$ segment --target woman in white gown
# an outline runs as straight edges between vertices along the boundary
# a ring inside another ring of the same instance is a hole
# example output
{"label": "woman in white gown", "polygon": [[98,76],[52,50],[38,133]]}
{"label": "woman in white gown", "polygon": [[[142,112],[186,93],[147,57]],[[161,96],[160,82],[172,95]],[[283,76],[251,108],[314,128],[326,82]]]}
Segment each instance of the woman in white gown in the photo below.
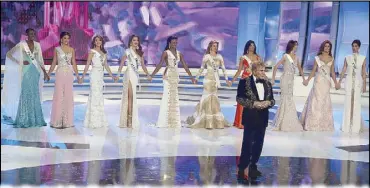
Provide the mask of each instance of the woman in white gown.
{"label": "woman in white gown", "polygon": [[300,64],[297,57],[295,53],[298,46],[298,41],[290,40],[286,47],[286,52],[283,56],[281,60],[274,66],[272,80],[272,85],[274,85],[276,72],[279,65],[283,65],[284,70],[282,75],[280,79],[281,83],[280,86],[281,90],[281,94],[280,105],[275,115],[274,121],[270,127],[272,130],[281,131],[303,131],[303,128],[298,118],[296,108],[293,97],[294,80],[294,76],[296,67],[298,67],[300,73],[304,83],[305,79],[304,74]]}
{"label": "woman in white gown", "polygon": [[[136,93],[136,89],[139,82],[139,74],[138,69],[140,64],[141,66],[147,76],[148,79],[151,80],[151,78],[146,68],[142,48],[140,44],[140,38],[136,35],[132,35],[129,39],[129,48],[125,50],[125,55],[122,57],[120,65],[118,69],[118,74],[120,74],[126,61],[127,67],[124,75],[123,88],[121,108],[121,113],[120,118],[119,127],[126,128],[137,128],[139,125],[138,109]],[[119,77],[116,77],[115,80],[118,81]]]}
{"label": "woman in white gown", "polygon": [[361,116],[361,93],[366,92],[366,57],[359,54],[359,50],[362,43],[358,40],[354,40],[352,43],[352,48],[353,54],[346,56],[344,61],[344,65],[341,73],[339,82],[337,84],[337,88],[338,90],[346,72],[347,74],[345,81],[345,98],[344,113],[343,120],[341,128],[342,131],[348,133],[359,133],[364,128],[364,124],[363,120]]}
{"label": "woman in white gown", "polygon": [[177,37],[170,36],[167,40],[167,44],[165,50],[162,54],[161,60],[154,71],[151,76],[152,77],[159,71],[162,66],[163,62],[166,62],[166,68],[163,74],[163,93],[158,120],[156,126],[159,127],[163,127],[176,128],[181,127],[180,111],[179,104],[178,88],[179,78],[178,66],[179,62],[181,62],[185,70],[191,78],[194,85],[197,81],[193,78],[191,73],[186,63],[185,63],[183,55],[176,49],[177,43]]}
{"label": "woman in white gown", "polygon": [[221,86],[220,81],[219,68],[221,67],[227,84],[230,88],[231,83],[228,79],[224,63],[223,58],[218,52],[218,41],[211,41],[208,45],[207,51],[203,58],[201,68],[196,76],[197,81],[205,68],[206,68],[207,72],[204,78],[204,89],[202,97],[199,103],[197,104],[195,113],[191,116],[187,118],[187,125],[188,123],[190,128],[222,129],[226,126],[230,126],[228,122],[226,121],[224,116],[221,111],[220,103],[217,94],[217,89]]}
{"label": "woman in white gown", "polygon": [[87,108],[84,121],[84,127],[90,128],[94,128],[107,127],[109,122],[107,121],[104,109],[104,98],[103,94],[104,80],[104,67],[106,68],[110,76],[114,79],[113,75],[107,62],[107,53],[104,47],[104,39],[100,36],[95,36],[92,41],[91,47],[82,77],[79,83],[82,83],[91,63],[92,67],[89,78],[90,78],[90,92],[87,104]]}

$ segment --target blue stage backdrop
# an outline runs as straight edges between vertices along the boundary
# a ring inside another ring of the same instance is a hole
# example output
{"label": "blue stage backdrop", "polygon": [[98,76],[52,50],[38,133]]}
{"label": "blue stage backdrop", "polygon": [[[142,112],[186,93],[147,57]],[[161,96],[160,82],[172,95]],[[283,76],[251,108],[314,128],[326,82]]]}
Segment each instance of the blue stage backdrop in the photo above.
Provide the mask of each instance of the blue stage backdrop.
{"label": "blue stage backdrop", "polygon": [[[321,43],[325,40],[330,40],[334,43],[333,53],[336,58],[336,71],[341,70],[344,56],[351,52],[350,44],[355,37],[362,41],[361,53],[368,56],[369,34],[369,2],[225,2],[1,2],[1,60],[5,59],[6,52],[21,40],[25,38],[25,29],[32,26],[38,33],[38,39],[41,43],[44,57],[48,60],[52,58],[54,47],[58,45],[60,31],[69,31],[72,35],[71,44],[76,50],[77,59],[85,60],[93,36],[97,34],[103,35],[106,41],[105,47],[108,51],[111,65],[117,65],[127,45],[129,36],[133,34],[140,36],[147,64],[153,66],[158,63],[168,36],[174,35],[179,37],[178,48],[184,55],[186,61],[192,69],[199,67],[208,42],[212,40],[220,41],[220,52],[224,57],[227,69],[236,69],[245,44],[249,40],[254,40],[257,46],[258,54],[262,56],[268,66],[272,66],[279,60],[284,52],[287,41],[292,39],[299,41],[298,56],[302,59],[306,70],[312,69],[313,58],[316,54]],[[84,65],[84,60],[78,62]]]}

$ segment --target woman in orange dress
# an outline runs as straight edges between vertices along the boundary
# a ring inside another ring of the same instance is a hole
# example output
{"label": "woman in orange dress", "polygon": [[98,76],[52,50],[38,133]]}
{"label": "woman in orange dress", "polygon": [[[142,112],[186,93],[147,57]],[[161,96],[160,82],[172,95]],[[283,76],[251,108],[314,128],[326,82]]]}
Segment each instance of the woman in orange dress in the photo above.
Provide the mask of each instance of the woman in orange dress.
{"label": "woman in orange dress", "polygon": [[[252,74],[251,68],[253,63],[261,61],[260,57],[257,55],[256,51],[256,47],[254,41],[250,40],[245,44],[245,46],[243,56],[240,57],[239,66],[238,70],[234,76],[232,80],[233,83],[239,76],[242,70],[243,70],[242,76],[241,79],[244,79],[248,77]],[[243,106],[237,104],[236,112],[234,121],[233,125],[239,129],[243,129],[245,127],[241,124],[241,120],[243,111]]]}

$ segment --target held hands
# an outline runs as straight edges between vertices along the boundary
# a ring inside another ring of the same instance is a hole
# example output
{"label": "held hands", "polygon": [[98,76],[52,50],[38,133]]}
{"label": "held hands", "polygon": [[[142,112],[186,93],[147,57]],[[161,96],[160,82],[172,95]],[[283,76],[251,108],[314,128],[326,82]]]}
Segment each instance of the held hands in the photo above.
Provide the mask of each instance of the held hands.
{"label": "held hands", "polygon": [[152,81],[152,77],[149,75],[147,75],[147,79],[151,82]]}
{"label": "held hands", "polygon": [[341,86],[340,82],[339,82],[335,84],[335,89],[338,90],[342,87]]}
{"label": "held hands", "polygon": [[197,80],[193,78],[191,78],[193,84],[196,84],[197,82]]}
{"label": "held hands", "polygon": [[229,88],[230,87],[232,86],[232,82],[228,80],[226,82]]}
{"label": "held hands", "polygon": [[113,77],[114,82],[117,83],[119,79],[119,76],[114,76],[116,77]]}
{"label": "held hands", "polygon": [[305,86],[307,86],[309,81],[308,80],[308,79],[305,80],[301,83]]}
{"label": "held hands", "polygon": [[84,76],[80,77],[82,78],[78,77],[77,76],[78,82],[78,84],[82,84],[84,80]]}
{"label": "held hands", "polygon": [[50,76],[48,74],[44,74],[44,81],[50,81]]}

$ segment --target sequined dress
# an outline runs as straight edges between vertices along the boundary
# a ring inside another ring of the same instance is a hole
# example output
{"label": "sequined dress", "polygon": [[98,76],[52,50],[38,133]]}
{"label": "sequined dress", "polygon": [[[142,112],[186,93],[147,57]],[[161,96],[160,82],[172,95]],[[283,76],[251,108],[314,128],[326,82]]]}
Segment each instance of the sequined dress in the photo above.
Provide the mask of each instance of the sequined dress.
{"label": "sequined dress", "polygon": [[293,96],[294,80],[295,69],[297,65],[297,59],[292,59],[290,55],[286,54],[285,53],[284,58],[285,58],[283,66],[284,66],[284,70],[282,75],[280,79],[281,83],[280,86],[281,90],[280,105],[275,115],[274,120],[272,124],[269,128],[273,130],[280,131],[303,131],[303,128],[298,118],[295,104]]}
{"label": "sequined dress", "polygon": [[224,116],[221,111],[220,102],[218,98],[217,91],[220,86],[219,71],[220,66],[222,68],[226,81],[227,79],[227,75],[222,56],[219,53],[215,56],[211,56],[210,54],[206,54],[203,58],[202,64],[201,68],[196,77],[198,79],[206,67],[207,72],[204,78],[203,85],[204,83],[204,88],[202,97],[200,101],[196,106],[196,110],[194,114],[187,118],[187,125],[188,123],[190,128],[222,129],[226,126],[230,126],[228,122],[226,121]]}
{"label": "sequined dress", "polygon": [[22,72],[21,92],[20,94],[18,108],[17,113],[13,127],[17,128],[21,128],[38,127],[46,126],[47,124],[44,119],[40,98],[39,82],[41,74],[37,67],[33,64],[30,56],[22,49],[23,57],[23,61],[27,61],[30,63],[27,65],[23,65]]}
{"label": "sequined dress", "polygon": [[104,66],[106,62],[106,54],[102,54],[95,50],[90,50],[93,55],[91,62],[92,68],[90,74],[90,92],[87,104],[87,108],[84,121],[84,127],[91,128],[108,127],[108,121],[107,121],[104,109],[104,98],[103,94],[104,80]]}
{"label": "sequined dress", "polygon": [[160,111],[157,122],[156,127],[168,127],[172,128],[181,127],[180,112],[179,103],[178,88],[179,78],[178,65],[180,61],[180,52],[176,50],[176,57],[170,50],[166,50],[167,56],[168,57],[167,62],[167,66],[166,79],[163,80],[163,94],[160,107]]}
{"label": "sequined dress", "polygon": [[52,108],[51,115],[50,126],[54,128],[64,128],[73,127],[74,109],[73,85],[74,79],[72,66],[71,61],[72,57],[72,53],[65,53],[60,46],[56,48],[58,66],[56,72],[55,88],[53,98]]}
{"label": "sequined dress", "polygon": [[311,131],[334,131],[334,122],[333,117],[332,104],[330,94],[331,83],[330,78],[330,74],[331,68],[333,61],[326,63],[320,60],[320,59],[317,55],[315,58],[318,66],[318,70],[316,74],[313,86],[308,97],[301,115],[300,120],[303,126],[304,130]]}

